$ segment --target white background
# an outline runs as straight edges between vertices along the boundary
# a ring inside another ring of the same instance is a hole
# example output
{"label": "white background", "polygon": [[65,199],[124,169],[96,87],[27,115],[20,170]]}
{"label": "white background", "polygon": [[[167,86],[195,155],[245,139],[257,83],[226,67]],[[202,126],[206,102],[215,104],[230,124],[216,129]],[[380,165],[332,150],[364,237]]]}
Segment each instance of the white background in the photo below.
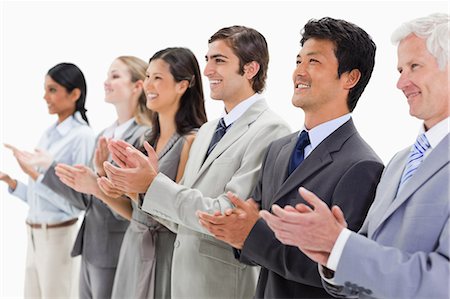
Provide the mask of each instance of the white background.
{"label": "white background", "polygon": [[[270,58],[266,95],[269,105],[291,125],[292,130],[298,130],[303,123],[303,112],[290,104],[293,87],[291,76],[295,66],[295,59],[300,47],[300,29],[309,19],[327,16],[348,20],[360,26],[368,32],[377,44],[376,64],[371,80],[353,114],[354,120],[360,133],[386,163],[396,151],[413,143],[421,122],[409,116],[405,98],[395,87],[398,76],[396,69],[396,47],[390,43],[390,35],[402,22],[434,12],[449,12],[448,2],[415,1],[339,2],[302,1],[276,2],[257,1],[197,2],[186,1],[144,2],[25,2],[7,1],[1,3],[1,101],[0,105],[1,121],[0,140],[24,149],[32,150],[45,129],[57,119],[49,114],[42,98],[44,77],[48,69],[60,62],[72,62],[78,65],[85,74],[88,85],[87,107],[89,120],[96,133],[114,121],[115,113],[112,107],[103,101],[103,82],[110,64],[115,57],[122,55],[135,55],[147,61],[157,50],[170,46],[182,46],[190,48],[196,55],[203,70],[208,38],[220,28],[237,24],[255,28],[265,36],[269,44]],[[0,257],[0,296],[4,298],[22,297],[26,243],[24,222],[28,207],[22,202],[7,193],[5,184],[0,185],[1,244]],[[0,146],[0,169],[23,181],[27,179],[21,172],[10,152]],[[208,85],[204,82],[208,119],[220,116],[222,105],[210,99]]]}

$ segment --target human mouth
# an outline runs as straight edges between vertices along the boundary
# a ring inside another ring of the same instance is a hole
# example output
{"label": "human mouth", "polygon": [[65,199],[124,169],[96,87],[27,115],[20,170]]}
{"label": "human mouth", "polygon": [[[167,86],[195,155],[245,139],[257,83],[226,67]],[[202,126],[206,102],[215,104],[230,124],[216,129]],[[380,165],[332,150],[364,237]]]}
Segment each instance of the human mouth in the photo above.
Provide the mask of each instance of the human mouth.
{"label": "human mouth", "polygon": [[220,84],[222,81],[223,80],[209,80],[210,85],[212,86]]}
{"label": "human mouth", "polygon": [[415,92],[413,92],[405,93],[406,98],[409,100],[419,95],[420,94],[422,93],[419,91]]}
{"label": "human mouth", "polygon": [[157,94],[153,93],[147,93],[146,96],[147,100],[150,101],[154,100],[157,96]]}
{"label": "human mouth", "polygon": [[296,84],[295,85],[295,90],[298,91],[299,91],[310,88],[311,86],[311,85],[304,83],[298,83]]}

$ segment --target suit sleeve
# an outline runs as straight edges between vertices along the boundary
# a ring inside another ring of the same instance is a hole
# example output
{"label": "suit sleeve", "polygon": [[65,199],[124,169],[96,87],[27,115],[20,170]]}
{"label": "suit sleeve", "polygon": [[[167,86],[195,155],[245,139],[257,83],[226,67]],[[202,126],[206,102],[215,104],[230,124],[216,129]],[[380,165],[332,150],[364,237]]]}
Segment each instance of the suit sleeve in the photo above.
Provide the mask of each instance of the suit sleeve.
{"label": "suit sleeve", "polygon": [[[185,226],[193,230],[203,233],[212,235],[198,223],[198,219],[195,214],[197,210],[209,212],[219,211],[223,212],[232,206],[227,197],[226,192],[230,191],[246,199],[250,195],[260,169],[262,158],[269,143],[274,140],[288,134],[290,130],[282,123],[275,123],[269,126],[266,126],[255,134],[252,139],[247,141],[245,151],[238,167],[229,181],[225,184],[224,189],[226,191],[215,198],[204,196],[200,190],[185,187],[174,182],[161,173],[159,173],[147,191],[142,207],[143,210],[153,215]],[[213,172],[207,175],[214,176]]]}
{"label": "suit sleeve", "polygon": [[48,169],[42,178],[41,184],[44,185],[55,193],[58,194],[60,199],[66,201],[75,207],[81,210],[86,210],[89,204],[90,196],[86,194],[78,192],[61,182],[58,176],[56,175],[55,170],[56,163],[53,163]]}
{"label": "suit sleeve", "polygon": [[[273,232],[261,218],[253,228],[244,244],[241,254],[241,261],[246,262],[251,261],[278,274],[284,278],[304,284],[318,287],[322,287],[322,284],[318,269],[317,263],[313,262],[296,247],[284,245],[277,240]],[[375,192],[383,166],[380,162],[364,161],[354,165],[347,170],[337,184],[332,196],[332,204],[338,204],[346,215],[350,230],[358,230],[362,223],[369,207],[373,200]],[[357,198],[358,202],[351,201],[352,198]]]}
{"label": "suit sleeve", "polygon": [[[95,137],[90,129],[81,128],[77,131],[76,144],[72,144],[71,156],[69,164],[73,165],[80,164],[84,165],[88,163],[90,158],[92,155],[95,143]],[[71,214],[78,214],[80,209],[85,209],[77,202],[75,205],[71,200],[65,201],[65,194],[56,192],[53,188],[49,188],[49,186],[42,182],[44,176],[40,175],[35,184],[35,191],[42,197],[64,211]],[[52,186],[58,189],[63,190],[56,187],[57,184],[64,185],[54,173],[55,162],[47,172],[50,172],[52,177]]]}
{"label": "suit sleeve", "polygon": [[[352,233],[346,244],[341,261],[345,261],[345,268],[339,263],[334,279],[339,286],[325,286],[328,292],[336,296],[347,296],[362,293],[379,298],[449,298],[450,291],[448,284],[450,276],[450,247],[450,221],[448,217],[440,236],[436,250],[429,253],[419,251],[412,253],[405,252],[397,248],[384,246],[359,234]],[[364,265],[355,265],[361,261],[364,261]],[[351,281],[355,283],[346,282]]]}

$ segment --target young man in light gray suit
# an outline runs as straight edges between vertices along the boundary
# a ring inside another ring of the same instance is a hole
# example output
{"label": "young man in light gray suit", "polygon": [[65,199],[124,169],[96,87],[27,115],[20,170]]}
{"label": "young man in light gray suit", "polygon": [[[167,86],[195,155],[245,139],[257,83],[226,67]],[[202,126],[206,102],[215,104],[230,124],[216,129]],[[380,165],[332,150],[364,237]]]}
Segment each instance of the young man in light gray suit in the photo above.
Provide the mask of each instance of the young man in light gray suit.
{"label": "young man in light gray suit", "polygon": [[[300,189],[300,194],[313,206],[314,210],[304,205],[283,208],[272,206],[275,216],[266,212],[261,213],[282,243],[297,246],[312,259],[325,266],[321,268],[325,287],[332,294],[339,297],[380,298],[419,298],[448,299],[450,295],[449,287],[450,275],[450,222],[449,179],[450,175],[449,138],[450,113],[449,84],[449,31],[450,19],[448,14],[435,14],[404,23],[393,35],[392,40],[398,44],[398,69],[400,76],[397,86],[407,97],[411,115],[424,121],[415,145],[396,154],[385,170],[377,190],[374,202],[359,234],[347,231],[342,212],[338,207],[333,207],[331,211],[312,193],[305,189]],[[348,193],[350,199],[355,194]]]}
{"label": "young man in light gray suit", "polygon": [[[293,105],[304,110],[305,116],[304,125],[302,130],[275,141],[270,145],[264,160],[259,179],[253,193],[253,198],[261,209],[270,210],[271,205],[276,203],[281,206],[306,202],[298,194],[298,188],[303,185],[316,191],[328,206],[339,205],[347,214],[350,229],[357,231],[361,226],[373,200],[383,165],[380,159],[358,133],[353,123],[350,112],[354,109],[371,76],[375,61],[376,46],[370,37],[363,29],[347,21],[329,18],[323,18],[318,20],[311,20],[303,27],[301,43],[302,48],[297,56],[297,62],[292,77],[294,93],[292,99]],[[247,202],[235,201],[237,208],[224,216],[198,213],[202,222],[215,236],[241,250],[236,252],[240,260],[247,263],[260,265],[261,269],[255,298],[325,298],[330,296],[322,287],[316,263],[294,247],[281,244],[264,221],[259,218],[258,209]],[[305,160],[298,165],[292,165],[299,150],[297,146],[301,143],[303,136],[309,136],[310,144],[305,145],[304,150],[300,152]],[[348,193],[358,195],[356,200],[348,197]]]}
{"label": "young man in light gray suit", "polygon": [[120,168],[107,164],[105,168],[112,183],[125,192],[135,192],[146,193],[142,206],[143,210],[164,220],[178,224],[172,267],[172,298],[250,298],[254,294],[258,272],[258,268],[246,266],[235,259],[231,247],[207,234],[198,222],[195,212],[199,210],[204,211],[224,211],[232,206],[225,192],[231,191],[245,198],[249,195],[257,179],[264,152],[270,142],[289,133],[289,129],[281,118],[273,113],[268,107],[261,93],[264,88],[269,58],[266,40],[260,33],[253,29],[241,26],[232,26],[220,30],[210,37],[204,73],[209,79],[212,99],[224,101],[225,109],[223,118],[206,123],[201,127],[191,148],[183,179],[177,184],[160,173],[156,172],[150,160],[155,160],[155,152],[150,150],[148,159],[136,150],[129,148],[123,151],[110,147],[116,159],[124,158],[117,163],[126,168]]}

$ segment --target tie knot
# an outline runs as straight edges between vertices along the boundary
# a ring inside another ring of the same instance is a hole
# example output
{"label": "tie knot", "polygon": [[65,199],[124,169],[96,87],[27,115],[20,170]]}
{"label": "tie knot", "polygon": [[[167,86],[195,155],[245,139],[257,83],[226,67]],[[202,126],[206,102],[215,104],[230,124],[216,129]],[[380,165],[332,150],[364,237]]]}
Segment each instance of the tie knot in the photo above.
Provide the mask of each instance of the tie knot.
{"label": "tie knot", "polygon": [[417,138],[412,150],[413,152],[417,152],[421,154],[425,153],[431,146],[430,145],[425,134],[425,133],[422,134],[417,137]]}
{"label": "tie knot", "polygon": [[221,128],[226,130],[227,128],[227,127],[225,123],[223,116],[221,119],[220,117],[219,124],[219,125]]}
{"label": "tie knot", "polygon": [[309,135],[307,131],[303,130],[300,135],[297,142],[297,146],[296,147],[302,150],[307,146],[311,143],[310,142]]}

